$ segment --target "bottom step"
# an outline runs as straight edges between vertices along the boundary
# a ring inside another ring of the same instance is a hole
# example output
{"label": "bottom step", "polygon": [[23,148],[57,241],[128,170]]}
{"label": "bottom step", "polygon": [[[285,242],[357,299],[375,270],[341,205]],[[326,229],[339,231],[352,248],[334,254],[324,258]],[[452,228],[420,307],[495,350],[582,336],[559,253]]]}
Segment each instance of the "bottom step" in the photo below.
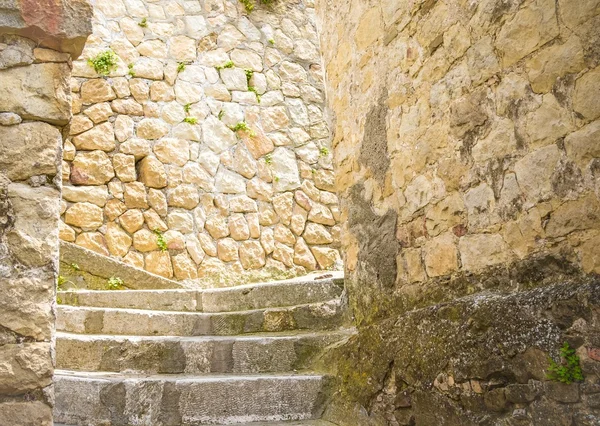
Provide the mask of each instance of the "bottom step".
{"label": "bottom step", "polygon": [[146,376],[103,373],[83,373],[57,370],[54,378],[56,398],[54,420],[59,424],[86,426],[109,425],[150,425],[163,426],[217,424],[240,424],[254,422],[272,422],[308,420],[320,417],[322,405],[322,389],[326,378],[316,375],[226,375],[218,376],[158,375]]}
{"label": "bottom step", "polygon": [[[277,422],[268,422],[266,423],[262,422],[256,423],[257,422],[239,424],[235,426],[336,426],[335,424],[322,420],[305,420],[301,421]],[[54,423],[54,426],[78,426],[76,425],[69,425],[58,423]],[[215,425],[218,426],[228,426],[226,425]]]}

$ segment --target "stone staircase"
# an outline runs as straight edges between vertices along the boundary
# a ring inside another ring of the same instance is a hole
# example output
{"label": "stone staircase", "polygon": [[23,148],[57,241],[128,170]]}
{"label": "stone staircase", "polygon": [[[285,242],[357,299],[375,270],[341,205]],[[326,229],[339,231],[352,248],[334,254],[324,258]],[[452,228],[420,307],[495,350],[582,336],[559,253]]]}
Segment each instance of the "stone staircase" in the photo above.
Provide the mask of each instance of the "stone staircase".
{"label": "stone staircase", "polygon": [[319,419],[328,393],[328,377],[310,370],[313,363],[327,347],[347,339],[354,331],[343,327],[346,322],[341,275],[327,272],[323,277],[315,276],[286,281],[209,290],[181,289],[60,291],[58,297],[56,351],[57,370],[55,374],[55,423],[69,425],[196,425],[205,424],[332,425]]}

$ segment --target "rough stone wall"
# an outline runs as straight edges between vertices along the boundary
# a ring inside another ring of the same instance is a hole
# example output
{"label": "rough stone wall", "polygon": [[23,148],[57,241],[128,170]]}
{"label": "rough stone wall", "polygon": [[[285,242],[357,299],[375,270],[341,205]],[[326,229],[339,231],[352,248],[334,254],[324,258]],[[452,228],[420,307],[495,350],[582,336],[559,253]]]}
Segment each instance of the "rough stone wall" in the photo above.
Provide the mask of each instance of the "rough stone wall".
{"label": "rough stone wall", "polygon": [[[323,116],[324,95],[312,1],[276,1],[273,6],[258,5],[250,15],[238,0],[177,1],[97,0],[95,4],[94,31],[80,60],[75,62],[72,83],[74,116],[64,148],[64,181],[61,238],[168,278],[198,280],[204,285],[228,285],[247,280],[334,267],[340,263],[337,247],[339,211],[333,183],[329,131]],[[117,68],[106,77],[98,76],[87,60],[111,48],[118,56]],[[159,250],[156,229],[162,233],[169,250]],[[242,122],[248,129],[232,130]]]}
{"label": "rough stone wall", "polygon": [[[512,425],[599,424],[598,283],[594,278],[600,271],[600,158],[600,3],[596,0],[371,1],[317,0],[317,4],[331,118],[337,187],[341,199],[342,241],[348,291],[360,333],[331,357],[341,381],[337,398],[328,415],[346,425],[389,424],[441,425],[494,424]],[[549,355],[559,361],[558,349],[565,340],[577,350],[584,368],[585,382],[562,386],[545,378]]]}
{"label": "rough stone wall", "polygon": [[[51,385],[54,366],[53,343],[54,321],[54,303],[58,262],[58,231],[61,179],[60,167],[61,129],[70,121],[70,91],[71,57],[81,53],[85,39],[91,30],[91,6],[85,1],[56,2],[40,16],[37,2],[5,3],[0,10],[0,287],[2,294],[0,298],[0,425],[52,425],[53,394]],[[37,20],[44,18],[43,25]]]}

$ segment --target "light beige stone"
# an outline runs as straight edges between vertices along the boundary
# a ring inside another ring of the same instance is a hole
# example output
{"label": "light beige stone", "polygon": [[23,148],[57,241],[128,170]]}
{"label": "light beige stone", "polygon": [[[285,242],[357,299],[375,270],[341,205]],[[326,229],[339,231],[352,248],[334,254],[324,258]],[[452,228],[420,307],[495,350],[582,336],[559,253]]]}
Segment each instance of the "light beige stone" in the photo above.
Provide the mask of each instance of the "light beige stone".
{"label": "light beige stone", "polygon": [[93,204],[86,202],[74,203],[65,213],[65,222],[70,225],[76,226],[87,231],[96,229],[103,225],[104,217],[103,210],[99,207]]}
{"label": "light beige stone", "polygon": [[165,164],[174,164],[180,166],[184,166],[189,160],[189,144],[185,139],[163,138],[154,144],[153,150],[158,159]]}
{"label": "light beige stone", "polygon": [[244,269],[259,269],[263,267],[266,263],[265,252],[261,245],[258,241],[245,241],[240,244],[239,253],[240,261]]}
{"label": "light beige stone", "polygon": [[163,192],[156,189],[149,188],[148,193],[148,201],[150,205],[158,214],[162,216],[166,216],[168,208],[166,197]]}
{"label": "light beige stone", "polygon": [[168,205],[174,207],[181,207],[190,210],[196,207],[199,203],[199,195],[196,186],[183,184],[176,187],[168,192]]}
{"label": "light beige stone", "polygon": [[137,268],[141,269],[145,269],[144,257],[143,254],[133,251],[128,252],[123,258],[123,262]]}
{"label": "light beige stone", "polygon": [[473,235],[468,235],[461,238],[458,245],[463,269],[470,271],[477,271],[497,264],[509,262],[513,256],[509,247],[503,239],[501,235],[495,234],[477,234]]}
{"label": "light beige stone", "polygon": [[294,201],[294,194],[291,192],[285,192],[285,193],[277,195],[273,197],[273,206],[281,220],[285,225],[289,225],[291,223],[291,219]]}
{"label": "light beige stone", "polygon": [[279,243],[275,243],[274,249],[273,251],[272,258],[281,262],[288,267],[292,267],[294,264],[294,249],[283,244]]}
{"label": "light beige stone", "polygon": [[303,236],[304,240],[309,244],[329,244],[333,242],[333,238],[330,232],[322,225],[314,223],[307,223]]}
{"label": "light beige stone", "polygon": [[597,94],[600,89],[600,66],[598,66],[577,79],[573,96],[573,109],[589,120],[594,120],[600,116],[600,100]]}
{"label": "light beige stone", "polygon": [[161,120],[157,119],[149,118],[144,118],[138,125],[136,133],[139,138],[152,140],[159,139],[166,135],[168,133],[169,129],[168,125]]}
{"label": "light beige stone", "polygon": [[119,179],[123,182],[131,182],[136,180],[137,176],[135,166],[135,158],[133,155],[121,154],[118,153],[113,155],[113,167],[116,174]]}
{"label": "light beige stone", "polygon": [[329,208],[319,203],[314,203],[311,210],[309,211],[308,216],[309,221],[326,225],[332,226],[336,224],[336,222]]}
{"label": "light beige stone", "polygon": [[157,239],[157,235],[153,232],[147,229],[141,229],[133,234],[133,245],[136,250],[142,252],[150,252],[158,250]]}
{"label": "light beige stone", "polygon": [[105,102],[106,103],[102,103],[96,104],[84,110],[84,114],[92,120],[96,124],[104,122],[108,120],[114,115],[114,113],[109,103]]}
{"label": "light beige stone", "polygon": [[81,96],[82,102],[86,105],[110,101],[116,98],[116,96],[110,84],[107,80],[101,78],[99,79],[91,79],[84,82],[81,87]]}
{"label": "light beige stone", "polygon": [[127,210],[127,208],[123,202],[118,199],[114,198],[109,200],[106,204],[104,211],[105,216],[108,221],[113,221]]}
{"label": "light beige stone", "polygon": [[285,226],[281,224],[277,224],[274,229],[274,238],[275,240],[284,244],[292,246],[296,243],[296,239],[294,235],[290,230],[290,229]]}
{"label": "light beige stone", "polygon": [[166,172],[163,164],[156,158],[152,156],[148,156],[139,161],[139,180],[146,186],[152,188],[163,188],[167,186],[168,181]]}
{"label": "light beige stone", "polygon": [[336,263],[340,262],[340,257],[338,251],[334,249],[326,247],[320,247],[316,246],[310,248],[312,253],[320,268],[321,269],[327,269],[332,267],[336,265]]}
{"label": "light beige stone", "polygon": [[450,233],[446,233],[428,241],[424,247],[424,261],[426,272],[429,277],[433,277],[444,276],[450,274],[458,269],[458,251],[454,236]]}
{"label": "light beige stone", "polygon": [[577,131],[572,133],[565,138],[564,144],[567,154],[577,165],[582,171],[586,169],[590,163],[595,158],[600,158],[600,121],[595,121],[583,127]]}
{"label": "light beige stone", "polygon": [[192,279],[196,279],[198,276],[197,272],[197,268],[195,264],[186,253],[182,253],[172,257],[172,264],[175,278],[179,280]]}
{"label": "light beige stone", "polygon": [[173,266],[171,262],[171,258],[168,252],[156,251],[148,253],[145,257],[145,267],[148,272],[164,277],[169,279],[173,277]]}
{"label": "light beige stone", "polygon": [[83,152],[77,153],[71,165],[71,170],[70,179],[73,184],[80,185],[103,185],[115,176],[111,161],[106,153],[102,151],[93,151],[91,152]]}
{"label": "light beige stone", "polygon": [[217,251],[219,259],[225,262],[235,261],[238,260],[238,243],[234,239],[230,238],[224,238],[217,241]]}
{"label": "light beige stone", "polygon": [[90,119],[83,115],[74,116],[70,123],[69,132],[70,135],[77,135],[86,131],[92,128],[94,124]]}
{"label": "light beige stone", "polygon": [[151,153],[151,149],[149,141],[143,139],[135,138],[131,138],[126,141],[120,145],[120,153],[135,155],[133,156],[138,160],[150,154]]}
{"label": "light beige stone", "polygon": [[228,222],[229,230],[231,237],[237,241],[242,241],[246,240],[250,238],[250,230],[247,222],[243,214],[238,213],[231,215]]}
{"label": "light beige stone", "polygon": [[214,215],[209,217],[208,217],[205,224],[205,228],[210,234],[214,239],[218,239],[223,238],[229,235],[229,229],[227,219],[226,217],[218,215]]}
{"label": "light beige stone", "polygon": [[135,209],[131,209],[122,214],[119,218],[119,223],[128,233],[132,234],[139,230],[143,225],[144,221],[144,217],[141,210]]}
{"label": "light beige stone", "polygon": [[62,197],[64,200],[72,202],[88,202],[96,205],[102,207],[106,205],[109,196],[107,186],[84,187],[63,186]]}
{"label": "light beige stone", "polygon": [[109,222],[106,229],[105,238],[107,245],[109,251],[111,255],[122,257],[126,255],[130,248],[132,244],[132,239],[127,233],[123,231],[119,225],[113,222]]}
{"label": "light beige stone", "polygon": [[80,150],[93,150],[112,151],[115,147],[114,129],[111,123],[103,123],[86,132],[74,137],[72,140],[76,148]]}
{"label": "light beige stone", "polygon": [[314,256],[306,243],[303,238],[298,238],[298,239],[294,248],[294,263],[304,267],[310,271],[317,269],[317,263]]}
{"label": "light beige stone", "polygon": [[128,209],[141,208],[148,208],[146,189],[142,182],[129,182],[124,185],[124,196],[125,204]]}
{"label": "light beige stone", "polygon": [[177,36],[170,39],[170,44],[169,55],[179,62],[190,62],[196,60],[196,42],[194,39],[184,36]]}
{"label": "light beige stone", "polygon": [[106,242],[103,235],[98,232],[83,232],[77,236],[75,243],[77,245],[88,249],[102,255],[109,256],[109,252],[106,245]]}

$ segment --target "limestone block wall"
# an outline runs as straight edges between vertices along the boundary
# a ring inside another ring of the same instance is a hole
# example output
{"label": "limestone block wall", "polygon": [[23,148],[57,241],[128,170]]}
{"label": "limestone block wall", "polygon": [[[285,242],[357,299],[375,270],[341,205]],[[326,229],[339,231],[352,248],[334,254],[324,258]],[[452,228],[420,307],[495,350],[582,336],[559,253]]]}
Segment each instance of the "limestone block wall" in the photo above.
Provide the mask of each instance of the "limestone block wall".
{"label": "limestone block wall", "polygon": [[37,4],[24,2],[3,4],[0,14],[0,310],[0,425],[52,425],[54,350],[53,346],[55,293],[58,263],[58,230],[60,202],[62,128],[69,122],[71,103],[69,84],[71,69],[71,57],[81,53],[85,39],[91,30],[91,7],[86,1],[61,1],[39,13]]}
{"label": "limestone block wall", "polygon": [[[439,1],[381,1],[317,0],[332,127],[337,187],[342,204],[342,242],[348,291],[361,332],[337,357],[341,396],[355,404],[329,414],[344,424],[488,424],[591,424],[599,421],[597,408],[598,356],[597,324],[600,229],[600,53],[600,4],[597,0]],[[558,348],[566,341],[577,350],[585,369],[586,383],[561,387],[546,379],[549,355],[559,362]]]}
{"label": "limestone block wall", "polygon": [[[187,1],[96,0],[93,31],[81,59],[75,62],[72,82],[74,115],[64,147],[63,194],[61,238],[168,278],[197,280],[205,285],[228,285],[250,280],[339,266],[339,210],[334,184],[329,132],[323,113],[324,99],[322,75],[312,1],[277,1],[271,6],[259,5],[249,14],[238,0]],[[110,49],[117,55],[116,68],[107,76],[99,76],[87,61]]]}

